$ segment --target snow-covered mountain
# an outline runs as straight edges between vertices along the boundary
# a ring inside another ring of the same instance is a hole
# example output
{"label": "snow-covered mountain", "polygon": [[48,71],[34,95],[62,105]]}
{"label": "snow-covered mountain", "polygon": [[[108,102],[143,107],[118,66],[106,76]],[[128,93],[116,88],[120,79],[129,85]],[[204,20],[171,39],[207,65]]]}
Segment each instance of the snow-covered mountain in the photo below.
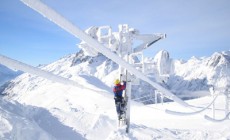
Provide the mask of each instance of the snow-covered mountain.
{"label": "snow-covered mountain", "polygon": [[0,64],[0,86],[7,82],[8,81],[14,78],[20,74],[21,74],[21,72],[13,70],[10,69]]}
{"label": "snow-covered mountain", "polygon": [[[103,139],[152,139],[156,138],[161,139],[190,139],[195,137],[197,139],[225,139],[230,138],[229,128],[226,122],[215,124],[209,122],[200,115],[196,115],[192,117],[185,117],[172,116],[164,113],[164,108],[168,108],[173,110],[188,111],[187,109],[182,108],[177,105],[170,103],[162,107],[158,105],[146,106],[132,101],[131,116],[131,132],[129,135],[125,134],[122,129],[117,130],[116,125],[116,116],[113,95],[111,88],[113,85],[113,81],[118,75],[118,65],[100,54],[94,57],[85,55],[84,50],[77,53],[66,56],[55,62],[42,67],[42,69],[78,82],[94,90],[55,83],[40,77],[26,73],[19,76],[7,83],[2,90],[2,94],[7,94],[1,99],[0,110],[1,117],[0,120],[1,125],[0,130],[0,138],[11,139]],[[154,64],[152,70],[148,70],[148,76],[175,93],[182,95],[188,94],[193,97],[192,93],[198,96],[204,96],[204,94],[208,94],[208,90],[211,84],[217,87],[224,87],[229,79],[229,51],[216,53],[210,57],[204,58],[192,58],[186,62],[172,59],[167,51],[161,51],[154,57],[145,59],[146,63],[150,63]],[[150,87],[147,83],[140,81],[140,86],[133,85],[132,98],[148,95],[154,92],[154,88]],[[190,101],[193,105],[202,106],[206,106],[211,101],[211,97],[204,97],[196,100]],[[218,107],[223,109],[223,96],[218,100]],[[224,113],[219,110],[217,117],[223,117]],[[205,112],[210,115],[210,109]],[[151,103],[150,99],[147,103]]]}
{"label": "snow-covered mountain", "polygon": [[214,53],[211,57],[201,58],[196,58],[194,57],[189,60],[186,62],[175,60],[174,61],[174,68],[173,75],[169,77],[169,79],[167,83],[168,87],[173,91],[177,91],[178,93],[183,95],[184,94],[189,93],[192,91],[196,91],[199,97],[199,91],[208,91],[208,89],[212,86],[215,88],[226,88],[229,83],[230,79],[230,51],[224,51],[222,52],[218,52]]}
{"label": "snow-covered mountain", "polygon": [[[225,87],[228,82],[230,78],[230,74],[229,70],[230,66],[230,51],[215,53],[210,57],[202,58],[197,58],[193,57],[187,61],[177,60],[171,58],[168,52],[163,50],[156,54],[155,57],[149,58],[145,58],[145,63],[151,63],[152,65],[150,70],[148,70],[147,75],[153,80],[157,82],[177,95],[183,98],[188,98],[200,97],[205,96],[209,94],[209,88],[212,86],[216,88]],[[79,76],[88,80],[88,82],[98,80],[96,87],[106,89],[108,92],[112,88],[114,79],[116,79],[119,75],[119,66],[115,63],[101,54],[93,57],[88,55],[82,50],[77,53],[64,57],[57,61],[53,63],[43,67],[44,70],[49,71],[53,73],[75,81]],[[142,81],[140,81],[139,85],[133,85],[132,92],[132,99],[150,95],[154,96],[154,91],[155,89],[148,84]],[[28,87],[23,85],[23,81],[21,77],[25,77],[27,75],[28,81],[38,84],[40,83],[34,82],[37,78],[33,78],[36,76],[31,76],[27,74],[25,74],[8,84],[11,88],[3,91],[4,94],[12,93],[11,90],[15,89],[14,85],[19,88],[19,85],[13,83],[18,83],[19,80],[22,84],[23,89],[20,89],[21,91],[28,90]],[[151,100],[144,103],[153,103],[153,101]],[[141,101],[146,100],[146,98],[142,98]]]}
{"label": "snow-covered mountain", "polygon": [[[193,57],[187,61],[177,60],[170,58],[170,54],[166,51],[163,50],[158,53],[152,58],[145,58],[145,63],[151,63],[152,65],[146,74],[153,80],[158,82],[166,88],[170,90],[174,93],[181,96],[183,98],[189,98],[200,97],[205,96],[209,94],[209,88],[213,87],[217,88],[226,87],[230,80],[230,74],[229,70],[230,66],[230,59],[229,51],[217,52],[209,57],[197,58]],[[101,55],[94,57],[84,55],[84,52],[77,53],[72,62],[71,66],[76,66],[77,64],[78,69],[77,74],[90,75],[99,79],[108,86],[112,88],[113,84],[112,82],[118,75],[118,65]],[[132,92],[133,98],[139,98],[148,95],[154,95],[154,89],[148,84],[142,81],[137,85],[133,85]],[[148,101],[144,103],[153,103],[153,101]],[[142,98],[141,101],[146,100],[146,98]],[[138,61],[136,57],[133,61]]]}

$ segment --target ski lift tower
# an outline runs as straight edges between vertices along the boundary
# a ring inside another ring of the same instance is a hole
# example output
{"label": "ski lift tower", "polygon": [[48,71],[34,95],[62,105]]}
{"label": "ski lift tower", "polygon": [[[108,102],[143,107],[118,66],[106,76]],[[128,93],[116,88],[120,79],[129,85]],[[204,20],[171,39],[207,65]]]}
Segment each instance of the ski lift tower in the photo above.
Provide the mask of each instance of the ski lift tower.
{"label": "ski lift tower", "polygon": [[[166,35],[164,34],[139,34],[139,31],[135,29],[131,28],[126,24],[122,24],[118,26],[119,30],[118,33],[111,33],[110,29],[108,30],[108,34],[104,36],[110,37],[109,38],[109,48],[116,52],[119,56],[130,64],[132,64],[130,56],[137,56],[141,54],[143,60],[143,50],[146,49],[156,42],[166,37]],[[125,114],[125,121],[122,123],[127,126],[126,129],[127,134],[129,132],[130,116],[130,110],[131,90],[132,80],[134,79],[132,75],[124,68],[123,67],[119,67],[120,79],[122,81],[127,81],[126,90],[124,94],[124,98],[126,102],[127,106],[126,107],[127,109]],[[138,40],[143,42],[139,45],[135,47],[131,47],[134,45],[134,40]],[[100,29],[105,29],[99,27],[99,38],[103,38]],[[140,67],[144,68],[144,61],[140,61],[142,62],[142,66]]]}
{"label": "ski lift tower", "polygon": [[[91,37],[96,39],[102,44],[114,52],[121,58],[130,64],[131,64],[135,67],[142,68],[140,69],[144,74],[145,70],[144,71],[145,67],[143,55],[143,50],[149,47],[156,42],[166,37],[166,36],[167,35],[158,33],[159,34],[140,34],[139,31],[133,28],[128,28],[130,27],[126,24],[122,24],[118,26],[118,32],[112,32],[112,28],[109,26],[91,27],[85,31],[91,36]],[[119,120],[119,126],[121,126],[126,125],[127,127],[126,131],[128,134],[129,130],[130,116],[130,109],[131,89],[132,82],[135,78],[135,76],[131,75],[126,69],[120,66],[119,69],[120,81],[126,81],[126,89],[124,95],[125,102],[126,106],[125,112],[125,118],[122,118],[122,120]],[[87,52],[93,56],[96,56],[98,52],[90,47],[91,46],[88,46],[86,42],[82,42],[79,47],[83,49]],[[141,55],[142,62],[137,64],[136,66],[136,64],[132,62],[131,56],[132,57],[137,57]],[[135,47],[133,47],[134,43],[135,40],[143,42],[141,44]]]}

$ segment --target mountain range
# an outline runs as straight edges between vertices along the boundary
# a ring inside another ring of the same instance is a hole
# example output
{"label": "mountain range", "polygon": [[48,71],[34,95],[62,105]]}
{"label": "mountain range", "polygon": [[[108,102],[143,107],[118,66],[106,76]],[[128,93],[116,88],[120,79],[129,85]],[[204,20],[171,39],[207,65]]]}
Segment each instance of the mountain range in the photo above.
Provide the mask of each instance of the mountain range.
{"label": "mountain range", "polygon": [[[183,117],[173,116],[165,113],[163,108],[184,111],[190,111],[189,109],[183,108],[173,103],[164,104],[161,108],[158,104],[145,106],[138,103],[151,104],[156,103],[154,99],[155,93],[155,89],[143,81],[138,81],[133,78],[132,93],[132,100],[138,102],[131,102],[131,132],[128,136],[121,128],[117,129],[116,124],[116,116],[112,90],[113,84],[113,80],[119,76],[119,66],[115,63],[101,54],[92,57],[87,55],[82,50],[77,53],[66,56],[50,64],[38,66],[39,68],[57,75],[70,79],[90,88],[79,87],[53,82],[38,76],[25,73],[15,76],[19,73],[10,70],[5,67],[1,67],[2,76],[6,75],[10,75],[8,81],[1,86],[1,94],[4,95],[0,100],[0,112],[1,116],[0,121],[0,138],[5,139],[23,139],[27,140],[32,139],[55,140],[70,139],[143,139],[194,139],[226,139],[230,138],[229,129],[227,122],[213,124],[203,118],[199,114],[192,117]],[[188,102],[200,107],[208,105],[212,99],[208,88],[213,87],[217,89],[225,89],[229,87],[229,74],[230,51],[216,52],[211,57],[196,58],[194,57],[187,61],[172,59],[167,51],[162,50],[153,57],[144,59],[145,64],[148,64],[150,69],[145,69],[146,75],[178,96],[184,99],[188,99],[197,98]],[[220,96],[217,101],[218,112],[215,117],[223,117],[223,104],[224,97]],[[138,58],[131,58],[137,63],[139,63]],[[210,109],[205,112],[210,115]]]}
{"label": "mountain range", "polygon": [[[216,52],[212,56],[199,58],[193,57],[187,61],[182,60],[178,60],[172,59],[167,51],[162,50],[153,57],[144,59],[144,64],[151,64],[151,67],[145,70],[146,75],[166,88],[183,99],[187,99],[205,96],[210,94],[208,88],[213,87],[217,88],[226,87],[230,80],[230,51]],[[75,81],[76,77],[81,77],[88,80],[89,82],[93,80],[97,80],[98,84],[94,86],[99,88],[103,88],[109,91],[113,87],[113,83],[114,79],[119,78],[119,66],[115,63],[101,54],[99,54],[96,56],[89,56],[82,50],[77,53],[69,55],[60,59],[57,61],[45,66],[42,66],[42,69]],[[138,102],[139,101],[145,101],[144,104],[149,104],[154,103],[154,100],[147,100],[150,96],[154,97],[155,89],[143,81],[138,80],[137,84],[133,84],[132,89],[132,98],[135,99],[139,98]],[[12,81],[7,83],[1,87],[2,90],[2,94],[12,94],[11,90],[15,88],[19,88],[17,83],[20,81],[22,88],[20,91],[28,90],[28,87],[23,85],[24,81],[25,81],[27,85],[29,80],[29,85],[33,85],[34,82],[39,87],[39,82],[35,82],[38,79],[42,79],[43,82],[45,79],[37,77],[33,75],[27,74],[22,74],[18,77]],[[3,83],[19,75],[19,72],[13,71],[1,65],[0,70],[0,77],[3,77],[0,82]],[[139,62],[138,58],[131,58],[135,61]],[[25,79],[25,75],[27,75],[27,80],[22,80]]]}

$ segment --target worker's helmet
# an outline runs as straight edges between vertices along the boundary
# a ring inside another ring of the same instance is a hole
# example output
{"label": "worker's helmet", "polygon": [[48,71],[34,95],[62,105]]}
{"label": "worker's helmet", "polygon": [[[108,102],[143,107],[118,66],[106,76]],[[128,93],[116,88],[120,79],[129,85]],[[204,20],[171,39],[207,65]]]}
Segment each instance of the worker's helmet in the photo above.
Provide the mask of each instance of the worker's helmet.
{"label": "worker's helmet", "polygon": [[116,85],[120,83],[120,81],[121,80],[117,79],[114,81],[114,85],[115,83]]}

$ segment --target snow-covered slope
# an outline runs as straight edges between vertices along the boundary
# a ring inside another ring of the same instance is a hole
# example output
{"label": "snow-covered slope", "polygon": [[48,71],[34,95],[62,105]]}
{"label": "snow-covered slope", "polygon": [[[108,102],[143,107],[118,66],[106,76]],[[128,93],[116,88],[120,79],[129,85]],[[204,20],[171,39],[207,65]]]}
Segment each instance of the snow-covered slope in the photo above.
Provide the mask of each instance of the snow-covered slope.
{"label": "snow-covered slope", "polygon": [[[117,130],[117,120],[111,87],[113,84],[113,80],[118,76],[118,65],[100,54],[94,57],[86,56],[82,50],[81,52],[64,57],[57,61],[41,68],[43,69],[85,85],[93,90],[56,83],[37,76],[25,73],[12,80],[4,86],[2,93],[8,95],[3,97],[0,105],[1,111],[0,123],[2,123],[0,137],[3,139],[21,138],[26,139],[120,139],[216,139],[225,139],[230,138],[230,129],[229,120],[222,123],[213,123],[205,120],[203,114],[186,117],[181,117],[169,115],[164,112],[164,108],[181,111],[191,111],[181,107],[173,103],[169,103],[162,105],[155,105],[145,106],[136,102],[132,102],[131,109],[131,129],[130,134],[125,134],[122,128]],[[218,83],[215,86],[223,87],[229,79],[229,51],[216,53],[210,57],[204,58],[193,58],[186,62],[171,59],[167,51],[161,51],[153,58],[146,59],[146,62],[152,62],[156,65],[148,75],[157,81],[153,76],[163,77],[162,85],[175,92],[181,94],[185,91],[190,95],[196,93],[208,93],[208,89],[210,84]],[[144,82],[142,80],[139,86],[133,86],[133,98],[146,94],[150,92],[154,92],[154,89]],[[205,106],[211,102],[212,97],[204,97],[199,99],[188,101],[193,105],[198,107]],[[222,95],[218,100],[218,112],[216,117],[220,118],[224,116],[224,100]],[[212,115],[211,110],[207,110],[205,114]],[[30,132],[26,134],[21,133],[25,131]]]}
{"label": "snow-covered slope", "polygon": [[[53,136],[48,133],[41,128],[38,124],[39,120],[44,116],[42,115],[50,116],[48,111],[43,108],[36,107],[28,105],[22,105],[15,101],[9,102],[1,98],[0,101],[0,139],[5,140],[18,139],[29,140],[34,138],[37,139],[50,140],[54,139]],[[41,114],[40,112],[45,112]],[[50,119],[52,119],[51,116]],[[53,119],[55,119],[54,116]]]}
{"label": "snow-covered slope", "polygon": [[195,91],[199,98],[199,91],[208,91],[211,85],[212,86],[216,88],[226,88],[227,85],[230,81],[230,57],[229,53],[230,51],[224,51],[222,52],[218,52],[214,53],[211,57],[203,58],[196,58],[194,57],[185,62],[174,60],[174,74],[170,76],[168,81],[167,84],[170,89],[174,91],[177,91],[179,95],[180,94],[184,95],[187,93],[191,93],[191,91]]}
{"label": "snow-covered slope", "polygon": [[[230,68],[230,59],[229,51],[214,53],[211,57],[203,58],[196,58],[194,57],[187,61],[184,61],[172,59],[167,51],[161,51],[154,57],[145,59],[145,63],[152,63],[151,69],[149,69],[147,74],[152,80],[156,81],[160,84],[174,93],[183,97],[200,97],[208,95],[210,86],[213,86],[217,88],[226,86],[226,83],[229,83],[230,79],[230,73],[228,69]],[[84,50],[79,52],[65,57],[55,62],[44,67],[43,69],[49,71],[53,73],[75,81],[76,77],[80,77],[88,79],[87,81],[98,80],[97,87],[106,89],[108,92],[113,85],[113,81],[117,78],[119,74],[118,70],[119,66],[111,60],[100,54],[94,57],[85,55]],[[132,98],[139,98],[145,96],[154,96],[154,88],[145,82],[144,81],[140,81],[139,85],[133,85],[132,92]],[[153,101],[148,101],[144,103],[153,103]],[[142,98],[142,101],[147,99],[146,98]]]}
{"label": "snow-covered slope", "polygon": [[[153,105],[145,106],[136,102],[132,102],[131,107],[131,130],[129,134],[125,134],[123,128],[117,129],[117,120],[113,98],[113,94],[111,90],[112,83],[118,74],[118,65],[100,54],[95,57],[84,56],[84,52],[80,51],[79,53],[67,56],[53,63],[43,67],[43,69],[86,85],[89,89],[83,89],[79,87],[51,82],[51,81],[26,73],[19,76],[7,84],[2,92],[8,96],[2,97],[0,106],[1,110],[1,119],[0,117],[1,128],[0,137],[3,139],[89,139],[230,139],[230,133],[229,120],[222,123],[213,123],[205,120],[203,114],[183,117],[169,115],[164,112],[165,108],[173,110],[186,111],[190,112],[190,109],[183,108],[173,103],[167,103],[163,105]],[[170,59],[168,53],[165,51],[160,53],[155,57],[147,61],[154,61],[157,67],[153,70],[155,75],[161,73],[160,70],[168,69],[164,72],[164,76],[168,74],[170,78],[164,84],[170,89],[174,89],[179,88],[180,84],[176,86],[169,85],[176,76],[181,78],[174,83],[189,81],[195,86],[190,89],[183,86],[181,88],[192,92],[198,86],[203,87],[208,87],[207,84],[216,81],[222,81],[223,76],[219,77],[221,74],[228,78],[228,71],[224,69],[223,65],[228,66],[229,61],[228,52],[216,53],[212,57],[197,59],[193,58],[187,62],[183,62]],[[189,101],[190,104],[200,107],[208,105],[211,101],[213,97],[204,97],[199,99]],[[220,96],[217,100],[216,104],[218,109],[216,117],[221,119],[224,115],[224,97]],[[140,87],[136,86],[140,92],[148,92],[147,90],[153,88],[142,81]],[[205,83],[201,86],[199,82],[191,82],[191,80],[200,77],[204,77],[211,74]],[[212,116],[211,108],[203,113]],[[170,68],[166,65],[169,61],[171,64]],[[181,71],[179,71],[178,67],[181,67]],[[160,63],[166,63],[161,65]]]}
{"label": "snow-covered slope", "polygon": [[14,78],[20,74],[21,74],[21,72],[15,71],[8,68],[0,64],[0,86],[4,84],[6,82]]}
{"label": "snow-covered slope", "polygon": [[[71,86],[64,85],[47,81],[33,80],[37,83],[37,87],[30,88],[26,91],[15,90],[12,92],[17,92],[13,97],[7,96],[1,100],[0,109],[1,107],[1,116],[0,120],[1,126],[1,130],[0,135],[1,139],[24,139],[26,140],[33,139],[37,140],[42,139],[56,139],[61,140],[66,139],[70,140],[79,139],[88,139],[97,140],[105,139],[112,140],[123,139],[130,140],[141,139],[145,140],[160,139],[164,140],[167,139],[197,139],[201,140],[212,139],[210,140],[226,139],[230,138],[230,122],[226,121],[221,123],[213,123],[206,120],[202,115],[186,116],[187,117],[169,115],[164,112],[164,108],[183,111],[190,111],[173,103],[153,105],[149,106],[132,102],[131,107],[131,122],[130,133],[126,134],[123,128],[117,129],[115,108],[114,104],[113,97],[110,93],[107,94],[88,90],[84,90]],[[197,107],[206,106],[212,98],[210,97],[206,97],[190,101],[190,104],[196,105]],[[222,96],[218,98],[217,107],[220,109],[217,113],[217,118],[223,117],[223,111],[221,110],[223,107],[223,98]],[[28,75],[24,75],[23,78],[25,83],[29,84],[31,81],[26,81]],[[211,109],[205,112],[206,114],[211,115]],[[98,81],[91,81],[92,84],[96,84]],[[19,103],[12,101],[12,99],[17,100]]]}
{"label": "snow-covered slope", "polygon": [[[186,62],[178,60],[172,59],[167,51],[161,51],[154,56],[155,57],[145,59],[146,64],[151,62],[153,65],[148,72],[148,76],[154,81],[158,81],[161,85],[170,90],[174,93],[183,97],[200,97],[208,95],[210,86],[219,87],[225,87],[228,82],[230,78],[230,74],[228,70],[230,67],[229,51],[214,53],[211,57],[203,58],[196,58],[194,57],[187,61]],[[90,76],[98,78],[102,82],[109,87],[113,87],[113,80],[116,79],[119,74],[118,68],[119,66],[117,64],[100,54],[97,56],[93,57],[85,55],[83,51],[81,51],[75,55],[77,56],[73,56],[71,60],[68,60],[71,66],[71,69],[74,69],[75,73],[82,76]],[[153,95],[155,89],[144,81],[140,81],[140,84],[137,86],[133,85],[132,98],[137,98],[142,97],[148,95]],[[46,70],[53,69],[52,66]],[[53,65],[63,65],[54,63]],[[144,102],[146,103],[152,103],[151,102]],[[144,100],[146,98],[141,98]],[[67,62],[67,60],[64,61]]]}
{"label": "snow-covered slope", "polygon": [[[109,100],[114,98],[110,93],[105,94],[104,89],[100,89],[102,92],[97,93],[97,92],[79,88],[80,87],[76,87],[54,83],[50,81],[27,74],[23,74],[14,80],[12,82],[9,86],[14,86],[14,88],[6,89],[11,93],[4,97],[7,103],[8,102],[13,100],[17,100],[20,104],[24,104],[20,112],[24,115],[23,117],[28,123],[32,123],[40,129],[46,134],[47,133],[49,137],[46,139],[65,139],[72,140],[89,138],[88,134],[93,133],[97,131],[102,132],[106,132],[112,129],[109,127],[116,125],[114,120],[110,120],[112,119],[106,115],[107,111],[111,112],[110,110],[114,103]],[[14,137],[10,135],[13,133],[12,129],[17,129],[18,122],[11,121],[8,116],[4,117],[12,128],[2,134],[2,138]],[[99,89],[93,85],[92,85],[87,82],[88,78],[80,78],[80,77],[74,80],[76,80],[90,86],[96,90]],[[27,139],[41,139],[37,135],[41,137],[44,133],[38,133],[39,131],[29,135]],[[104,120],[104,118],[109,121],[108,126],[104,125],[100,124],[100,120]],[[14,112],[21,108],[14,106],[12,108]],[[90,82],[92,82],[99,85],[98,80],[92,80],[92,78]],[[22,132],[16,139],[25,136]],[[28,106],[32,106],[34,109],[27,110]],[[2,112],[3,116],[9,113]],[[3,110],[9,110],[11,109],[5,108]],[[18,133],[21,131],[14,130]],[[1,120],[4,124],[5,120]],[[115,112],[108,114],[115,114]],[[93,127],[97,127],[94,130]],[[32,125],[30,128],[33,129]],[[106,128],[104,131],[104,127]]]}

